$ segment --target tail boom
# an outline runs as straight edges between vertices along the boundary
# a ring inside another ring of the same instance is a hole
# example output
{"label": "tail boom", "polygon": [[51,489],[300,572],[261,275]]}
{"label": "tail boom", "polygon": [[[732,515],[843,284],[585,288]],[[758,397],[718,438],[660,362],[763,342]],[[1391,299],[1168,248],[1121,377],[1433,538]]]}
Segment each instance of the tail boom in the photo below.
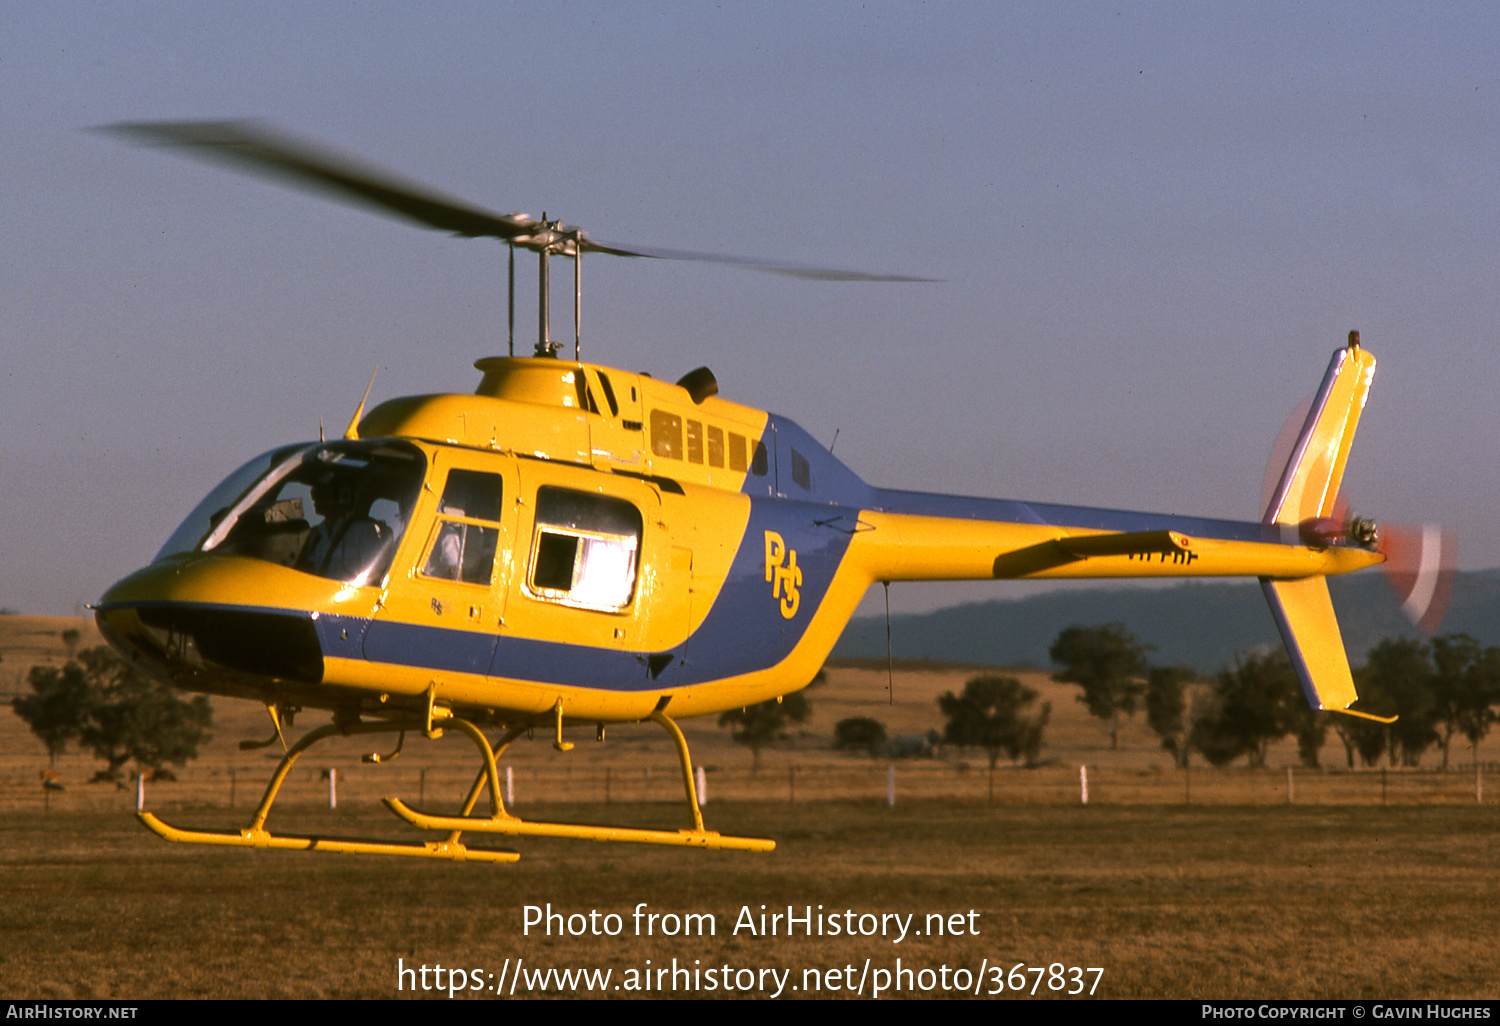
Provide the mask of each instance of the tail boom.
{"label": "tail boom", "polygon": [[[1065,516],[1053,523],[984,520],[867,510],[859,518],[869,529],[857,535],[850,554],[865,563],[871,580],[1096,579],[1125,578],[1262,577],[1294,579],[1351,572],[1378,562],[1379,556],[1362,549],[1343,547],[1319,548],[1284,540],[1280,532],[1257,524],[1165,517],[1147,530],[1107,530],[1069,525]],[[1100,511],[1079,510],[1097,523]],[[1058,507],[1047,511],[1058,517]]]}
{"label": "tail boom", "polygon": [[869,581],[1019,579],[1257,577],[1311,706],[1344,712],[1358,697],[1325,580],[1327,576],[1352,572],[1383,562],[1383,554],[1317,529],[1331,517],[1357,425],[1373,376],[1375,359],[1359,347],[1357,333],[1351,333],[1349,347],[1336,351],[1263,520],[1251,523],[873,489],[848,553]]}

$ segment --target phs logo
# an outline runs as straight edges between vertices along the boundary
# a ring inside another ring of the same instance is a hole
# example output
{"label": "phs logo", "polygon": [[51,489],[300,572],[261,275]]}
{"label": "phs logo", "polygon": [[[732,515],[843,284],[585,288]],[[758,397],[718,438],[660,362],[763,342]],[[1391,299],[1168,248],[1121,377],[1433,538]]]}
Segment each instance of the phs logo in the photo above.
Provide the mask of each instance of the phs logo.
{"label": "phs logo", "polygon": [[788,550],[781,535],[772,531],[765,531],[765,580],[772,585],[772,599],[780,601],[780,612],[784,619],[792,619],[796,614],[800,600],[799,590],[803,579],[801,570],[797,565],[797,554],[795,550]]}

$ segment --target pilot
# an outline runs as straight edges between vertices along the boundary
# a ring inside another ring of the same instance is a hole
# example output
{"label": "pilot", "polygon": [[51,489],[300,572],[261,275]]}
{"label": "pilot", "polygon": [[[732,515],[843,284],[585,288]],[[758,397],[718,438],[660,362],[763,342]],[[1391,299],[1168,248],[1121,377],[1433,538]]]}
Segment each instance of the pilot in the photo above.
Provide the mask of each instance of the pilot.
{"label": "pilot", "polygon": [[352,581],[376,562],[391,531],[387,526],[362,512],[356,512],[353,488],[330,473],[322,475],[311,489],[314,511],[323,520],[309,532],[299,565],[310,572],[337,580]]}
{"label": "pilot", "polygon": [[[424,575],[441,579],[458,581],[463,577],[464,543],[466,524],[448,521],[444,523],[426,565],[423,570]],[[464,511],[456,507],[446,507],[443,512],[464,516]]]}

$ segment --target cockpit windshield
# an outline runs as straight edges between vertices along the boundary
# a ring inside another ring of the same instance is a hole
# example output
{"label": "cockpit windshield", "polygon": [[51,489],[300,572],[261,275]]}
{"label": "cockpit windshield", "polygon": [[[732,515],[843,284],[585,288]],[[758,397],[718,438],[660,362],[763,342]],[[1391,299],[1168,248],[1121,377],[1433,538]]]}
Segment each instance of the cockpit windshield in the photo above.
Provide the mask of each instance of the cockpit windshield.
{"label": "cockpit windshield", "polygon": [[358,585],[378,583],[387,571],[421,487],[426,461],[416,448],[403,442],[345,442],[285,447],[259,456],[232,474],[201,502],[171,537],[156,558],[192,551],[210,551],[261,559],[323,577]]}

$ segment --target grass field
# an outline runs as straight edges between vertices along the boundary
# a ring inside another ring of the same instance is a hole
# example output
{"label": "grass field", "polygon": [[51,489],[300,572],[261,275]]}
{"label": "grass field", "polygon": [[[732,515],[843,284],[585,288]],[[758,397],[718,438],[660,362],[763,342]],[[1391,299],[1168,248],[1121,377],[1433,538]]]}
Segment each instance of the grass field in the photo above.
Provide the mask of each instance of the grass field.
{"label": "grass field", "polygon": [[[1498,819],[1494,808],[1000,807],[950,802],[888,809],[877,804],[822,803],[811,808],[733,803],[714,810],[717,827],[779,838],[778,851],[764,856],[544,841],[525,842],[517,865],[490,866],[169,846],[147,835],[124,813],[7,816],[0,827],[0,867],[7,895],[0,910],[0,990],[6,997],[395,997],[397,963],[502,972],[508,958],[534,967],[610,969],[616,982],[650,963],[789,970],[800,987],[804,970],[856,967],[927,969],[1052,964],[1104,969],[1096,994],[1109,997],[1496,998]],[[977,937],[760,937],[731,933],[743,905],[758,915],[761,905],[875,913],[976,913]],[[548,904],[562,913],[618,913],[625,927],[619,937],[523,937],[523,906]],[[713,913],[717,929],[712,937],[635,937],[630,916],[639,901],[658,913]],[[337,814],[339,832],[361,834],[387,829],[370,811]],[[286,816],[291,827],[326,830],[328,816]],[[616,820],[649,819],[647,805],[608,809]],[[601,815],[606,809],[572,806],[558,814]]]}
{"label": "grass field", "polygon": [[[1500,993],[1494,953],[1500,943],[1500,813],[1491,797],[1474,802],[1473,772],[1390,772],[1383,806],[1379,772],[1300,773],[1288,805],[1285,767],[1296,760],[1290,746],[1274,750],[1269,771],[1176,772],[1139,721],[1123,732],[1117,753],[1067,688],[1036,674],[1026,677],[1054,705],[1044,768],[997,773],[996,802],[988,802],[985,760],[974,752],[899,764],[896,806],[885,806],[886,764],[828,748],[833,723],[849,715],[876,715],[894,735],[940,726],[934,698],[963,684],[963,669],[898,672],[891,705],[883,671],[838,666],[811,696],[815,716],[750,774],[750,756],[709,719],[684,724],[698,762],[710,768],[709,827],[778,840],[770,855],[519,839],[520,863],[498,866],[177,846],[154,839],[131,817],[132,793],[86,783],[95,763],[76,753],[59,760],[66,786],[45,809],[37,776],[46,754],[15,716],[0,715],[0,992],[6,998],[367,997],[436,996],[415,977],[398,993],[397,967],[463,967],[465,981],[491,988],[515,967],[609,970],[611,996],[630,996],[644,969],[698,969],[698,996],[726,996],[701,973],[727,966],[737,986],[754,976],[756,995],[776,990],[768,970],[785,974],[786,994],[816,994],[845,997],[855,981],[904,983],[901,996],[951,996],[961,978],[985,994],[1016,965],[1103,968],[1095,993],[1103,997],[1496,998]],[[560,756],[542,739],[517,746],[511,758],[521,815],[628,825],[681,825],[669,744],[638,725]],[[313,750],[299,766],[270,824],[276,830],[412,839],[416,836],[374,803],[388,792],[442,806],[468,777],[473,752],[451,737],[435,744],[411,744],[393,765],[364,766],[352,741]],[[218,702],[214,741],[174,784],[150,784],[147,804],[181,826],[241,826],[276,759],[236,750],[238,739],[270,734],[264,711],[248,703]],[[743,909],[760,907],[878,915],[960,916],[963,936],[756,936],[733,929]],[[24,659],[62,659],[56,624],[0,616],[1,681]],[[621,916],[619,936],[523,934],[524,907],[549,904],[558,912]],[[643,901],[647,912],[713,915],[713,936],[636,936],[631,912]],[[339,769],[339,807],[330,811],[320,768]],[[1078,805],[1078,766],[1089,766],[1091,804]],[[1324,749],[1325,762],[1343,763],[1337,744]],[[540,990],[583,992],[550,980]]]}

